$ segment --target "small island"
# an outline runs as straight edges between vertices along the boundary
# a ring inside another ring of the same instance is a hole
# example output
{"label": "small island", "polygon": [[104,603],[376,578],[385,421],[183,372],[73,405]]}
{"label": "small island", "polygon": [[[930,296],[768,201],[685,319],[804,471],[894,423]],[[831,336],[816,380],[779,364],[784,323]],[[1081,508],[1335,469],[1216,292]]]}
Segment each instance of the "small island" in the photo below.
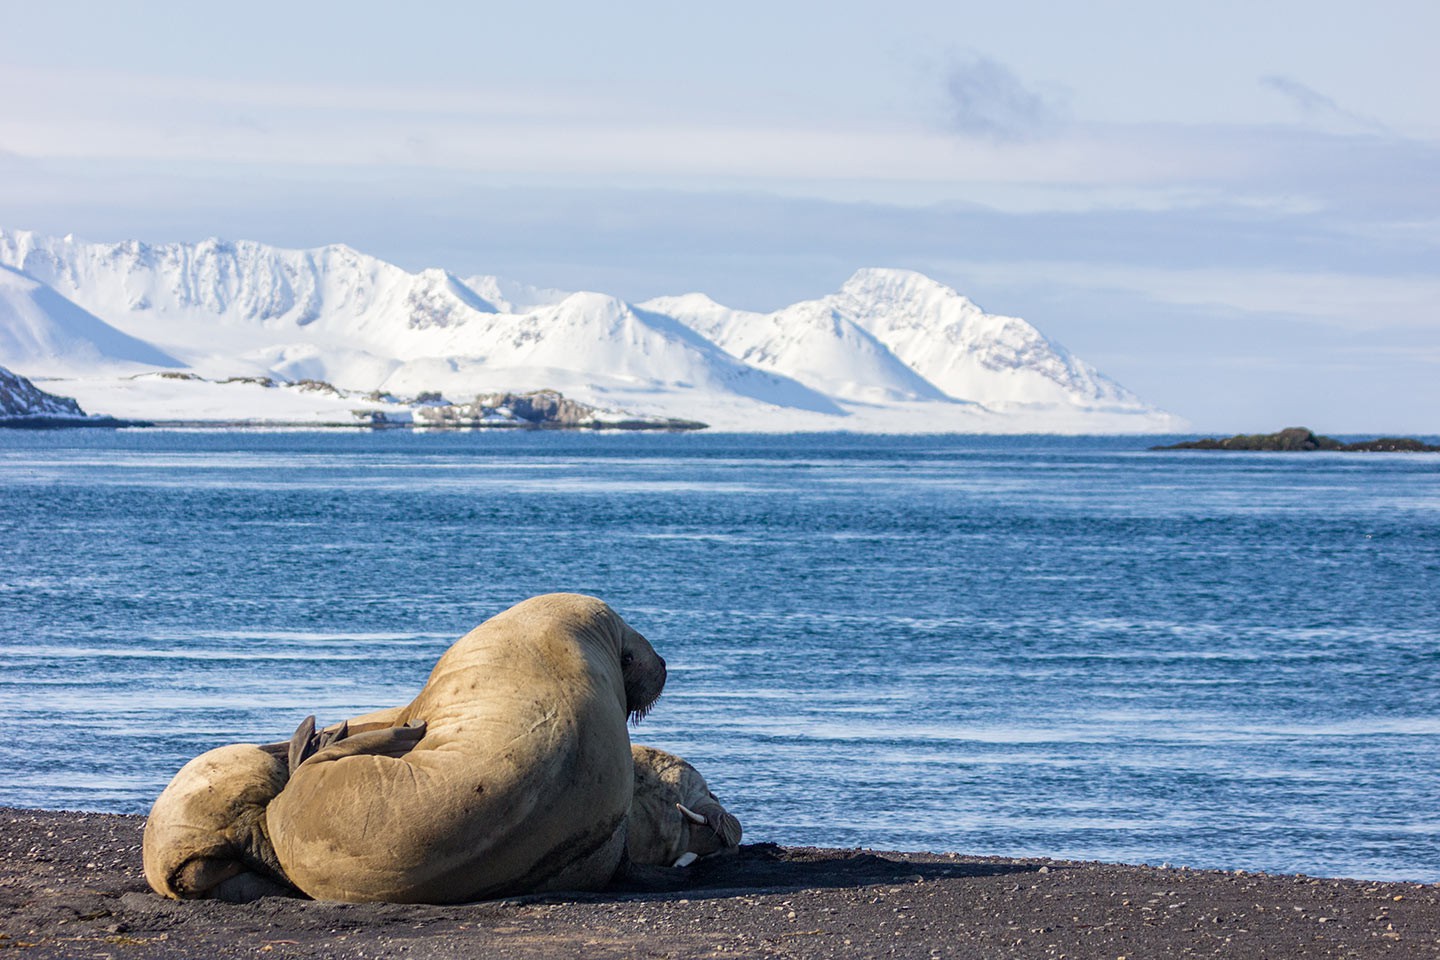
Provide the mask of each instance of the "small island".
{"label": "small island", "polygon": [[418,406],[413,413],[413,426],[431,429],[480,428],[585,429],[688,431],[704,429],[708,424],[696,421],[662,417],[636,416],[617,411],[607,411],[565,397],[556,390],[538,390],[526,393],[502,392],[478,395],[472,403],[440,403]]}
{"label": "small island", "polygon": [[1412,438],[1383,437],[1359,442],[1345,443],[1330,437],[1318,435],[1306,427],[1290,427],[1273,434],[1238,435],[1223,439],[1208,438],[1169,445],[1155,446],[1149,449],[1158,451],[1191,450],[1296,452],[1322,451],[1345,452],[1440,452],[1440,446],[1430,445]]}

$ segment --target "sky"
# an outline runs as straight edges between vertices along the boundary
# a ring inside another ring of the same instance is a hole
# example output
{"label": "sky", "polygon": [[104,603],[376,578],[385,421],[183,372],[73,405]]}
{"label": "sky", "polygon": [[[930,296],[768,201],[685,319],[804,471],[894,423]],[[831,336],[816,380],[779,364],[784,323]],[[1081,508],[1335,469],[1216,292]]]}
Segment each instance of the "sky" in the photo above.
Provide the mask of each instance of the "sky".
{"label": "sky", "polygon": [[687,4],[531,2],[524,5],[347,3],[123,4],[0,0],[0,226],[96,240],[192,241],[214,236],[302,248],[340,241],[410,269],[440,266],[462,276],[485,272],[540,286],[604,291],[634,300],[700,290],[731,306],[762,311],[831,292],[860,266],[915,268],[954,287],[990,312],[1021,316],[1155,405],[1188,419],[1197,431],[1257,432],[1304,424],[1324,433],[1440,433],[1440,61],[1440,4],[1425,2],[1064,3],[860,2]]}

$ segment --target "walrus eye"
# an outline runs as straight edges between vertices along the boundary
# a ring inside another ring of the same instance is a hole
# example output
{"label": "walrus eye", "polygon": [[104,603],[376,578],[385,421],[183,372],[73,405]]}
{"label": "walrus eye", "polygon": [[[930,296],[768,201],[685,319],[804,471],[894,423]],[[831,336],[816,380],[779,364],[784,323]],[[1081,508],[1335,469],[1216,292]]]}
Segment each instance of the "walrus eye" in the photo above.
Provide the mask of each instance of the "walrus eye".
{"label": "walrus eye", "polygon": [[632,663],[634,658],[632,653],[627,651],[621,653],[620,662],[623,667],[627,667]]}

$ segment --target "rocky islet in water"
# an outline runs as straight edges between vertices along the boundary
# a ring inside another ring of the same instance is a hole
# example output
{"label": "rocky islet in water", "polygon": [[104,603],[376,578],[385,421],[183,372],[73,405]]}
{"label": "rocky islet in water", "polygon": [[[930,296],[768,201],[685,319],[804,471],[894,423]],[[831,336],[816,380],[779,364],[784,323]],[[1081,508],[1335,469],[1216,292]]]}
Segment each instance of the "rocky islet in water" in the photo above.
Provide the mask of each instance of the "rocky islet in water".
{"label": "rocky islet in water", "polygon": [[1238,435],[1223,439],[1207,438],[1170,445],[1154,446],[1150,450],[1203,450],[1293,452],[1329,451],[1338,452],[1440,452],[1440,446],[1430,445],[1412,438],[1383,437],[1370,440],[1347,443],[1325,436],[1318,435],[1306,427],[1291,427],[1272,434]]}

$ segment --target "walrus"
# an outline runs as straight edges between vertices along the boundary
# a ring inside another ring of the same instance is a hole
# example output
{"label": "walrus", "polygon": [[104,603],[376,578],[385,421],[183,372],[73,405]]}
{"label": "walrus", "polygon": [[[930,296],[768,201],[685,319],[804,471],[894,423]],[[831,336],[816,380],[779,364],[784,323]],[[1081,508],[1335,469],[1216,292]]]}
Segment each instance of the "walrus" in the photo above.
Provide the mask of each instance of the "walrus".
{"label": "walrus", "polygon": [[656,748],[635,744],[631,747],[634,769],[634,792],[628,826],[627,851],[630,861],[637,864],[661,866],[689,866],[695,859],[738,847],[742,834],[741,823],[721,805],[700,773],[684,759]]}
{"label": "walrus", "polygon": [[[186,763],[157,798],[145,823],[142,842],[143,869],[147,882],[156,892],[174,899],[218,899],[241,903],[267,896],[299,896],[287,879],[270,842],[265,817],[267,805],[283,790],[293,769],[318,750],[350,737],[390,728],[399,708],[390,708],[316,733],[311,716],[289,741],[264,745],[232,744],[209,750]],[[394,750],[401,750],[424,734],[422,727],[387,732],[381,739],[395,742]],[[348,749],[375,752],[379,749],[376,738],[354,739]]]}
{"label": "walrus", "polygon": [[[395,726],[326,745],[301,762],[266,809],[266,827],[285,876],[308,896],[327,900],[453,903],[532,892],[597,889],[609,882],[621,860],[635,781],[626,719],[643,717],[663,689],[666,666],[647,641],[598,598],[553,593],[524,601],[473,629],[442,655],[416,699],[385,718]],[[394,730],[424,723],[424,737],[396,751]],[[376,737],[377,753],[365,753],[365,737]]]}
{"label": "walrus", "polygon": [[252,744],[231,744],[202,753],[184,765],[158,797],[145,824],[142,842],[144,874],[152,890],[174,899],[203,899],[250,900],[266,894],[283,894],[289,887],[266,833],[265,813],[268,803],[283,789],[289,774],[284,761],[274,753]]}

